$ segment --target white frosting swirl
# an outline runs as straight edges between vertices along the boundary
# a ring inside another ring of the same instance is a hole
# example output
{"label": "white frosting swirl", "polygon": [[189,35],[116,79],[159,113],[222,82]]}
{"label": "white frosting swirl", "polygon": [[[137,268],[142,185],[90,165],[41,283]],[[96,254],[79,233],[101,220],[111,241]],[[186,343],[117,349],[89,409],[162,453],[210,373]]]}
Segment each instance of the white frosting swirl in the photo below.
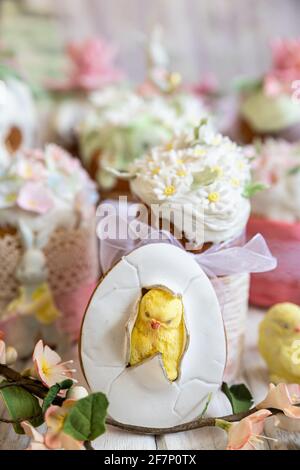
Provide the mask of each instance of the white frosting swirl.
{"label": "white frosting swirl", "polygon": [[[250,181],[250,163],[243,150],[227,138],[215,133],[209,126],[203,125],[199,130],[199,134],[196,138],[189,136],[184,136],[163,147],[153,149],[149,154],[133,163],[129,170],[133,177],[131,181],[131,190],[141,201],[148,205],[157,204],[162,207],[174,208],[175,212],[184,208],[184,217],[190,218],[188,226],[193,228],[197,222],[200,231],[190,230],[184,230],[185,237],[195,246],[199,246],[202,242],[211,242],[216,243],[228,240],[240,234],[245,227],[250,213],[250,204],[248,199],[243,195],[245,187]],[[175,226],[177,221],[172,220]]]}

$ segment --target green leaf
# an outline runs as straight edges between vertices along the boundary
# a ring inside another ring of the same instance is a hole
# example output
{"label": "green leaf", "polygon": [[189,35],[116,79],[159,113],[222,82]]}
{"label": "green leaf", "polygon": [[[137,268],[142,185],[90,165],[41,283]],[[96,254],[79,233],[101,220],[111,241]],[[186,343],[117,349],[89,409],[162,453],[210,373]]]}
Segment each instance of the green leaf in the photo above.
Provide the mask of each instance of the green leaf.
{"label": "green leaf", "polygon": [[67,434],[78,440],[83,441],[87,440],[92,441],[105,432],[105,421],[108,405],[108,401],[105,395],[99,392],[89,395],[89,396],[77,401],[71,409],[66,418],[64,424],[63,431]]}
{"label": "green leaf", "polygon": [[253,398],[250,392],[247,387],[243,384],[238,384],[234,385],[229,388],[227,384],[223,382],[222,386],[222,390],[229,400],[232,406],[233,414],[242,412],[247,411],[252,407],[253,402]]}
{"label": "green leaf", "polygon": [[56,384],[51,387],[50,388],[45,398],[44,399],[42,407],[43,415],[51,405],[55,399],[57,395],[61,390],[65,390],[69,389],[73,386],[74,382],[70,379],[67,379],[60,383],[61,384]]}
{"label": "green leaf", "polygon": [[202,171],[194,174],[193,177],[193,189],[195,189],[199,187],[200,186],[205,186],[211,184],[218,178],[219,174],[217,170],[213,170],[208,167]]}
{"label": "green leaf", "polygon": [[[12,420],[28,420],[35,428],[43,423],[43,419],[42,410],[40,406],[37,398],[27,391],[22,388],[18,386],[12,386],[10,387],[1,389],[0,393],[6,406],[10,416]],[[19,434],[25,434],[20,424],[17,423],[13,425],[16,433]],[[40,416],[30,420],[28,418],[34,416]]]}
{"label": "green leaf", "polygon": [[233,85],[233,89],[238,92],[249,92],[254,91],[258,89],[262,86],[262,79],[242,77],[235,80],[234,79]]}
{"label": "green leaf", "polygon": [[258,192],[262,191],[263,190],[268,189],[268,186],[262,183],[256,182],[251,182],[247,184],[246,185],[243,192],[243,196],[246,198],[250,198]]}
{"label": "green leaf", "polygon": [[207,397],[207,399],[204,407],[201,413],[199,418],[201,419],[205,414],[207,411],[209,405],[211,401],[213,393],[209,393]]}
{"label": "green leaf", "polygon": [[300,166],[296,166],[292,168],[288,171],[288,175],[290,176],[293,176],[300,172]]}

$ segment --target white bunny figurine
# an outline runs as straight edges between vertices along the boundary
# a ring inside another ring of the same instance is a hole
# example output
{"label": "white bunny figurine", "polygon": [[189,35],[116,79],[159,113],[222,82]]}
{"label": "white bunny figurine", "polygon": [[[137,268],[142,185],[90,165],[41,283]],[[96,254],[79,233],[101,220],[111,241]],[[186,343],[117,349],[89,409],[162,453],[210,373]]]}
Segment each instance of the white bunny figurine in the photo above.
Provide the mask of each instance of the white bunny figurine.
{"label": "white bunny figurine", "polygon": [[[16,277],[20,283],[19,292],[17,298],[10,303],[6,309],[5,316],[18,315],[34,315],[41,324],[51,324],[60,316],[60,312],[56,307],[51,290],[47,281],[48,273],[45,256],[43,252],[40,248],[28,247],[24,253],[16,272]],[[28,238],[28,232],[26,235],[26,245],[32,245],[33,240]]]}

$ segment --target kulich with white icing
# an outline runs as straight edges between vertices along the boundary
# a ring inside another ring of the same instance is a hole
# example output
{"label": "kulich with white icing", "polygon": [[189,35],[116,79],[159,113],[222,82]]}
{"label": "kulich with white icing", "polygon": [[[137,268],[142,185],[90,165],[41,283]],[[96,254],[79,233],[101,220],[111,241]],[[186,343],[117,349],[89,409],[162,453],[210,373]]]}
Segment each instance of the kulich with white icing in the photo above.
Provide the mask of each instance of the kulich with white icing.
{"label": "kulich with white icing", "polygon": [[229,240],[240,235],[246,225],[250,212],[250,200],[244,196],[245,187],[251,183],[250,162],[243,149],[226,137],[216,133],[205,122],[197,130],[196,135],[185,135],[174,140],[165,146],[156,148],[142,158],[134,162],[130,168],[131,182],[130,180],[131,191],[146,205],[156,204],[162,207],[166,205],[171,208],[180,209],[187,204],[189,208],[185,212],[204,229],[196,233],[190,233],[185,231],[184,236],[196,247],[205,242],[217,243]]}
{"label": "kulich with white icing", "polygon": [[178,134],[195,126],[207,113],[198,98],[183,92],[166,95],[155,93],[143,96],[128,88],[122,87],[109,87],[105,90],[93,93],[90,99],[95,110],[89,114],[80,127],[79,133],[82,157],[84,163],[89,170],[94,163],[95,156],[97,160],[96,179],[103,189],[109,189],[115,185],[116,179],[105,170],[106,166],[120,170],[127,170],[129,165],[134,159],[138,158],[152,147],[169,141],[174,133]]}
{"label": "kulich with white icing", "polygon": [[44,150],[37,150],[21,153],[9,158],[4,154],[0,154],[0,169],[1,173],[0,188],[0,227],[11,226],[21,231],[34,233],[39,240],[39,246],[45,246],[53,232],[58,228],[72,228],[78,226],[83,226],[89,221],[94,209],[97,196],[94,184],[78,161],[56,145],[47,145]]}
{"label": "kulich with white icing", "polygon": [[291,144],[283,140],[269,139],[262,143],[259,142],[251,149],[255,157],[254,173],[254,177],[267,185],[269,189],[255,195],[252,199],[252,212],[257,215],[273,220],[291,222],[300,222],[300,143]]}

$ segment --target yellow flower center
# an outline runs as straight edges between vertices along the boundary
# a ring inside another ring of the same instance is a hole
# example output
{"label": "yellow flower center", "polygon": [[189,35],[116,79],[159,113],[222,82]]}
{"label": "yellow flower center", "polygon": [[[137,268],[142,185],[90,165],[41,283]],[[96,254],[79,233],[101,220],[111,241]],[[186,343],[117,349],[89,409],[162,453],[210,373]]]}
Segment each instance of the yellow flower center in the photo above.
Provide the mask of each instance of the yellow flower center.
{"label": "yellow flower center", "polygon": [[218,165],[211,168],[212,171],[217,173],[218,177],[224,176],[223,175],[224,172],[223,169],[219,166]]}
{"label": "yellow flower center", "polygon": [[177,176],[182,177],[186,176],[186,171],[182,169],[179,169],[177,172]]}
{"label": "yellow flower center", "polygon": [[11,203],[15,202],[17,198],[16,194],[8,194],[7,196],[6,194],[5,200],[7,203]]}
{"label": "yellow flower center", "polygon": [[217,192],[213,192],[208,195],[208,199],[211,203],[215,203],[219,201],[220,199],[220,194]]}
{"label": "yellow flower center", "polygon": [[182,159],[177,159],[177,164],[182,165],[184,162]]}
{"label": "yellow flower center", "polygon": [[173,149],[173,143],[171,142],[167,143],[165,146],[165,150],[169,151]]}
{"label": "yellow flower center", "polygon": [[160,167],[157,167],[152,170],[152,175],[158,175],[161,169]]}
{"label": "yellow flower center", "polygon": [[231,180],[231,184],[234,188],[238,188],[240,185],[240,180],[237,178],[232,178]]}
{"label": "yellow flower center", "polygon": [[202,148],[196,148],[194,152],[195,155],[198,156],[205,156],[207,154],[207,150]]}
{"label": "yellow flower center", "polygon": [[49,376],[51,372],[51,368],[45,359],[43,359],[41,364],[41,368],[44,375],[47,377]]}
{"label": "yellow flower center", "polygon": [[245,167],[245,163],[243,161],[239,161],[237,165],[237,166],[239,170],[243,170]]}
{"label": "yellow flower center", "polygon": [[176,188],[172,185],[169,185],[168,187],[167,185],[164,191],[164,194],[167,196],[171,196],[176,192]]}

